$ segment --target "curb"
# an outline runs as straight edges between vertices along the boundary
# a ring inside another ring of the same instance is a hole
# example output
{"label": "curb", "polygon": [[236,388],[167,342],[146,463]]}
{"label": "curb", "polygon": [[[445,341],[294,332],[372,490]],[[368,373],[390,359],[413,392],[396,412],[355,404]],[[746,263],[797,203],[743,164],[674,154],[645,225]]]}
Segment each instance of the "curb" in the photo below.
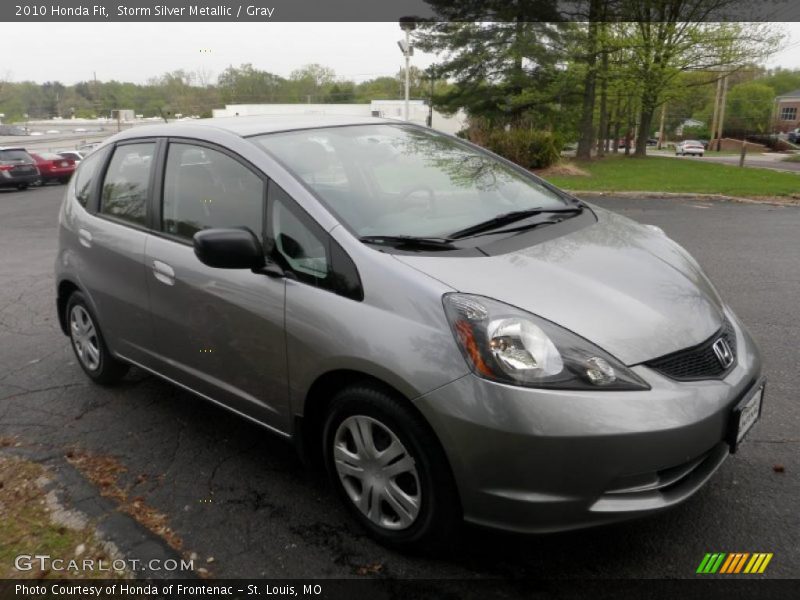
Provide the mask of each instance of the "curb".
{"label": "curb", "polygon": [[143,567],[133,575],[137,579],[147,578],[170,579],[195,579],[199,576],[194,571],[152,571],[147,566],[150,560],[164,561],[170,559],[180,564],[185,558],[172,548],[161,538],[136,521],[133,517],[119,511],[113,501],[100,495],[99,490],[87,480],[59,454],[55,454],[17,447],[1,449],[5,453],[45,466],[53,479],[42,489],[47,492],[54,492],[62,506],[81,515],[94,530],[101,541],[110,542],[124,558],[137,560]]}
{"label": "curb", "polygon": [[611,197],[653,199],[685,199],[703,201],[713,201],[732,202],[750,204],[764,204],[776,206],[800,206],[800,197],[787,197],[783,199],[772,197],[755,197],[751,198],[731,196],[719,194],[704,194],[669,192],[635,191],[617,191],[565,190],[576,197]]}

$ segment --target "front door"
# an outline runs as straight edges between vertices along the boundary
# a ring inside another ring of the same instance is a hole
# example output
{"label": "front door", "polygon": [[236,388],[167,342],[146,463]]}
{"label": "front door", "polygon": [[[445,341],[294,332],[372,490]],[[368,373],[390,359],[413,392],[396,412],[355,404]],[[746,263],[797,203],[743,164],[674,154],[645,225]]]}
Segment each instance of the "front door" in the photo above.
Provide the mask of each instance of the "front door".
{"label": "front door", "polygon": [[242,269],[217,269],[202,264],[193,253],[192,238],[195,232],[207,228],[247,226],[263,241],[265,214],[266,182],[257,172],[226,151],[198,143],[170,142],[167,152],[159,223],[155,227],[161,230],[148,238],[145,261],[151,309],[160,371],[191,389],[284,432],[290,429],[284,322],[285,281]]}

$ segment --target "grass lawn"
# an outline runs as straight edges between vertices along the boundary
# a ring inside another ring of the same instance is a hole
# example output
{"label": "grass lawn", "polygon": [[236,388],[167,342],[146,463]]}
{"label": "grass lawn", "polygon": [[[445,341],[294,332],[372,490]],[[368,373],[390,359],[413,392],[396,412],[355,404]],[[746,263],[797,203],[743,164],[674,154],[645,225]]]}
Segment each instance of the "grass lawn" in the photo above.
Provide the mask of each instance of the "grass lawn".
{"label": "grass lawn", "polygon": [[544,178],[558,186],[571,191],[634,191],[717,194],[746,197],[753,196],[784,196],[800,194],[800,174],[755,168],[750,168],[706,162],[659,157],[638,158],[619,156],[610,156],[598,160],[578,161],[573,163],[589,175],[565,175],[541,173]]}

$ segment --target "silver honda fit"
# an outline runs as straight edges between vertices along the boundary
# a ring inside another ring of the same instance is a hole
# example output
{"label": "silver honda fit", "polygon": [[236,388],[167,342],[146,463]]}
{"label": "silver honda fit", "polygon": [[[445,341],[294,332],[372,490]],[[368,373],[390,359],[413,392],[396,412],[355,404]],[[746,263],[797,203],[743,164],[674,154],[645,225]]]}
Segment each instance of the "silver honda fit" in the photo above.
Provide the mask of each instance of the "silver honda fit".
{"label": "silver honda fit", "polygon": [[659,230],[579,201],[507,161],[459,139],[428,129],[391,120],[307,116],[216,119],[137,128],[115,135],[83,161],[69,185],[60,215],[60,243],[56,266],[58,316],[85,373],[97,383],[112,384],[133,364],[292,440],[305,456],[322,460],[340,497],[366,529],[383,543],[407,547],[447,536],[461,520],[522,533],[565,530],[652,514],[687,499],[709,479],[760,416],[764,385],[759,354],[751,337],[689,254]]}

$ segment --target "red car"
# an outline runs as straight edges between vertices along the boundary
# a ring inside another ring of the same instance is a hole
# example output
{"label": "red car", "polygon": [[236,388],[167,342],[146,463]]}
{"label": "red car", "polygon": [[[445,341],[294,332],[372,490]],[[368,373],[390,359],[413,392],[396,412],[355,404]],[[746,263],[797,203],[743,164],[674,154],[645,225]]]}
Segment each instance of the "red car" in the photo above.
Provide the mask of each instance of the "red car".
{"label": "red car", "polygon": [[56,153],[44,152],[39,153],[29,152],[30,156],[34,159],[39,170],[42,184],[53,181],[57,181],[61,183],[67,183],[76,167],[74,159],[64,157]]}

